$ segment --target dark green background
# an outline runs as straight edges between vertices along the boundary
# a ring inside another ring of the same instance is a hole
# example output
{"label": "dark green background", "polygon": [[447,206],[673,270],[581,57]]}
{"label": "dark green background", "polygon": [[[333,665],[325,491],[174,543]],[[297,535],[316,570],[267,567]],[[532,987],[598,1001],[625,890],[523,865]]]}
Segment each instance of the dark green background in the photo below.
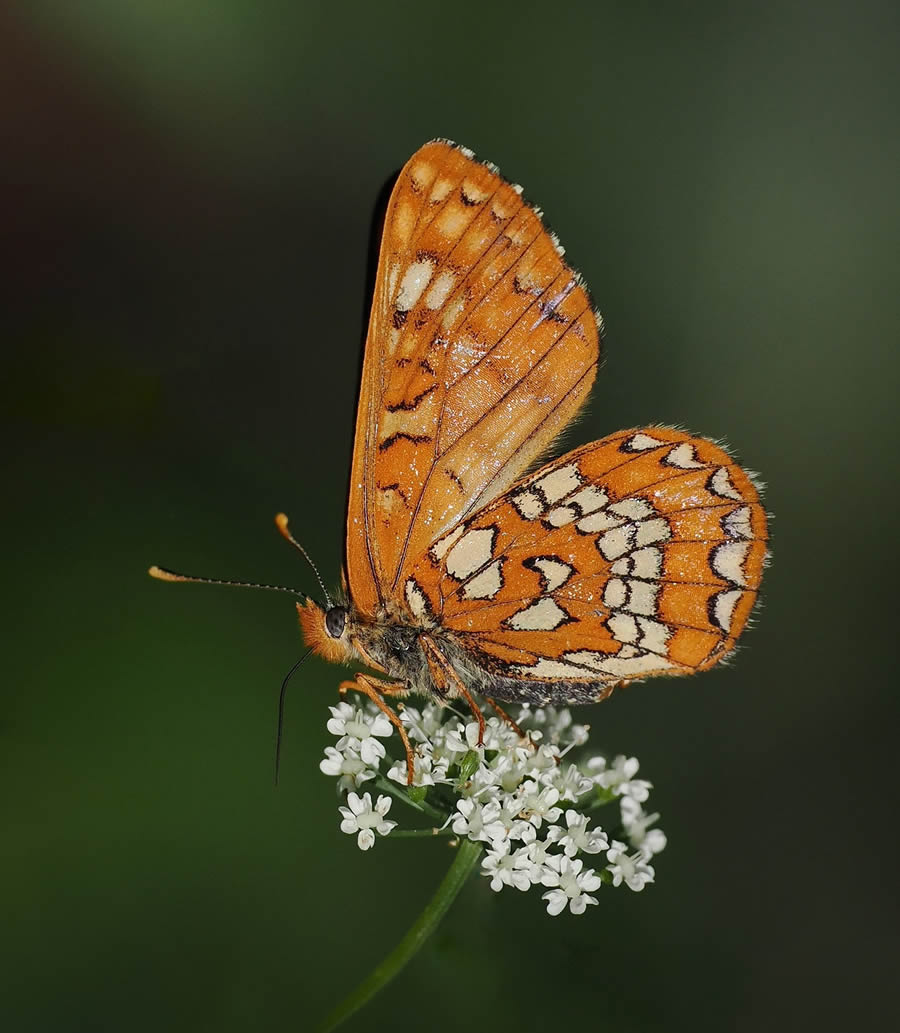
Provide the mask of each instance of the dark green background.
{"label": "dark green background", "polygon": [[147,564],[313,587],[310,573],[278,538],[270,519],[282,507],[332,583],[338,578],[373,204],[383,181],[428,137],[450,136],[499,164],[547,213],[608,318],[608,362],[570,444],[645,422],[675,423],[728,441],[767,480],[775,549],[757,625],[732,665],[689,681],[653,681],[585,713],[599,746],[639,755],[670,839],[655,886],[641,895],[605,890],[587,917],[548,919],[537,893],[492,895],[483,879],[468,886],[433,942],[352,1029],[639,1030],[859,1029],[892,1011],[897,958],[895,808],[889,801],[896,748],[898,18],[895,4],[384,4],[29,0],[0,13],[4,322],[4,582],[10,594],[4,659],[1,1022],[7,1030],[303,1030],[368,971],[414,917],[450,861],[440,842],[384,841],[365,856],[339,831],[333,784],[317,771],[340,670],[312,660],[291,685],[282,787],[271,783],[276,688],[301,647],[289,598],[150,582]]}

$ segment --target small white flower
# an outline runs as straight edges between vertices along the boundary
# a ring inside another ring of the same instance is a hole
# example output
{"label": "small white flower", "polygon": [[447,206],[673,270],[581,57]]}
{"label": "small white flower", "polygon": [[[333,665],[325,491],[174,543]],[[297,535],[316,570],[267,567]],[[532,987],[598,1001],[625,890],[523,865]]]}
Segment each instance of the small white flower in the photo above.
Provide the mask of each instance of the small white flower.
{"label": "small white flower", "polygon": [[522,839],[524,831],[528,827],[528,823],[520,818],[521,807],[518,798],[509,796],[502,796],[498,798],[500,810],[496,818],[485,825],[484,830],[491,842],[495,845],[504,841]]}
{"label": "small white flower", "polygon": [[392,725],[383,713],[367,714],[363,708],[356,708],[347,703],[343,702],[330,708],[333,717],[327,722],[327,730],[333,734],[341,737],[336,745],[337,750],[342,751],[348,746],[359,753],[365,763],[377,768],[379,760],[385,756],[385,747],[374,737],[387,738],[392,734]]}
{"label": "small white flower", "polygon": [[524,760],[526,772],[530,777],[539,777],[542,773],[554,771],[558,766],[559,748],[553,744],[547,743],[542,745],[536,750],[529,751]]}
{"label": "small white flower", "polygon": [[611,791],[615,796],[629,795],[639,802],[647,801],[652,784],[645,780],[633,779],[639,768],[639,762],[635,757],[627,758],[623,755],[619,755],[610,767],[595,776],[595,782],[603,788]]}
{"label": "small white flower", "polygon": [[406,705],[400,713],[401,722],[406,726],[409,738],[423,742],[430,742],[442,729],[444,718],[441,707],[430,703],[421,710]]}
{"label": "small white flower", "polygon": [[573,915],[584,913],[588,904],[597,904],[597,900],[590,893],[602,886],[602,879],[591,869],[583,871],[583,862],[579,859],[574,859],[561,855],[551,855],[544,870],[541,881],[543,885],[553,888],[543,895],[542,899],[547,900],[547,910],[550,915],[558,915],[568,906]]}
{"label": "small white flower", "polygon": [[526,764],[510,753],[500,753],[491,763],[489,769],[495,784],[503,791],[507,793],[514,793],[524,779],[526,771]]}
{"label": "small white flower", "polygon": [[446,740],[447,746],[459,753],[467,753],[470,749],[481,753],[485,750],[496,750],[501,748],[498,719],[492,718],[486,722],[481,746],[478,742],[480,729],[477,721],[473,721],[464,725],[460,722],[446,734]]}
{"label": "small white flower", "polygon": [[338,788],[342,789],[357,788],[367,781],[376,777],[376,771],[369,768],[356,751],[347,746],[343,752],[333,747],[325,747],[325,758],[320,763],[319,767],[324,774],[332,776],[339,776]]}
{"label": "small white flower", "polygon": [[497,893],[506,885],[513,886],[521,891],[527,890],[532,884],[531,872],[534,866],[529,858],[527,846],[512,852],[509,840],[499,844],[495,843],[482,862],[483,875],[491,877],[491,889]]}
{"label": "small white flower", "polygon": [[667,841],[665,833],[660,829],[650,827],[661,817],[658,813],[646,814],[639,803],[631,797],[623,796],[620,801],[621,817],[623,827],[632,847],[637,848],[647,860],[665,848]]}
{"label": "small white flower", "polygon": [[521,710],[518,717],[518,723],[523,724],[535,725],[541,728],[549,741],[557,745],[565,741],[571,741],[576,737],[580,738],[582,726],[572,726],[572,714],[568,708],[558,708],[550,706],[532,709],[526,705]]}
{"label": "small white flower", "polygon": [[519,801],[520,816],[532,824],[536,828],[540,828],[543,820],[550,822],[555,822],[562,812],[561,808],[555,806],[559,798],[559,791],[553,787],[540,787],[536,781],[526,781],[521,787]]}
{"label": "small white flower", "polygon": [[501,807],[496,801],[490,800],[486,803],[482,804],[472,799],[459,799],[456,804],[457,813],[453,819],[452,829],[456,835],[465,836],[472,840],[481,841],[491,841],[487,829],[499,818]]}
{"label": "small white flower", "polygon": [[599,784],[598,780],[600,775],[606,770],[607,764],[607,760],[605,756],[601,755],[595,755],[590,758],[583,764],[583,768],[592,781]]}
{"label": "small white flower", "polygon": [[654,881],[655,872],[653,867],[646,863],[645,856],[639,852],[628,856],[626,844],[614,840],[611,847],[607,853],[607,870],[612,873],[614,886],[619,886],[623,882],[631,889],[636,892],[641,891],[648,884]]}
{"label": "small white flower", "polygon": [[574,802],[593,788],[593,780],[582,773],[575,764],[570,764],[566,767],[559,765],[542,777],[544,784],[554,786],[560,793],[560,799]]}
{"label": "small white flower", "polygon": [[392,801],[388,796],[380,795],[373,807],[370,794],[366,792],[362,797],[350,791],[347,798],[348,807],[340,807],[339,810],[343,817],[340,827],[342,832],[349,834],[358,833],[357,842],[360,850],[368,850],[375,842],[375,833],[384,836],[388,835],[396,825],[396,822],[385,820],[385,816],[390,809]]}
{"label": "small white flower", "polygon": [[[539,840],[536,831],[532,825],[528,824],[523,831],[522,840],[526,845],[529,859],[534,867],[530,874],[532,883],[536,885],[541,882],[545,865],[547,865],[552,854],[550,848],[553,844],[553,838],[549,835],[545,841]],[[549,834],[558,829],[556,825],[548,830]]]}
{"label": "small white flower", "polygon": [[567,856],[572,857],[579,851],[592,854],[607,850],[609,845],[607,836],[599,826],[588,830],[589,817],[573,809],[568,809],[565,814],[567,830],[558,829],[561,834],[554,837],[563,848]]}
{"label": "small white flower", "polygon": [[479,767],[469,780],[459,789],[464,798],[477,798],[483,802],[497,797],[501,791],[497,779],[497,774],[493,766],[482,762]]}
{"label": "small white flower", "polygon": [[[413,753],[414,777],[413,786],[430,786],[440,782],[447,782],[447,762],[443,760],[435,765],[430,748],[424,743],[416,747]],[[408,774],[406,758],[404,757],[394,763],[387,773],[388,778],[404,786],[408,784]]]}
{"label": "small white flower", "polygon": [[569,734],[571,745],[578,747],[585,745],[589,737],[590,725],[572,725]]}

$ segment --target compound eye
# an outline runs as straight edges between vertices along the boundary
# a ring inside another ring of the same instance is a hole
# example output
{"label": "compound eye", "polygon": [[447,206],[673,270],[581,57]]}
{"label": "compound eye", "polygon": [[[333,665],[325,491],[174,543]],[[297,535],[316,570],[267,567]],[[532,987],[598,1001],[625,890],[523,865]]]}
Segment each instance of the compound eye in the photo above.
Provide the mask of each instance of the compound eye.
{"label": "compound eye", "polygon": [[325,628],[330,637],[337,639],[341,637],[345,629],[347,618],[347,612],[344,607],[336,606],[329,609],[325,615]]}

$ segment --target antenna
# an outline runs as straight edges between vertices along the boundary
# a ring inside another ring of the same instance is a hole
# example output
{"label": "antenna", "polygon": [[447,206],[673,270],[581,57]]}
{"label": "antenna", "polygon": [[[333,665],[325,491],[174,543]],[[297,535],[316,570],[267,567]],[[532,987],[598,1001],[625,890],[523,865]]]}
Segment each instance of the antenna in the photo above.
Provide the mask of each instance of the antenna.
{"label": "antenna", "polygon": [[305,661],[312,651],[311,646],[291,668],[283,680],[279,695],[275,756],[275,785],[277,786],[279,782],[280,763],[284,717],[285,697],[288,683],[301,664]]}
{"label": "antenna", "polygon": [[325,598],[328,608],[331,609],[333,605],[332,601],[317,568],[303,546],[294,538],[289,529],[288,524],[288,517],[283,513],[278,513],[275,517],[275,522],[278,529],[282,536],[300,552],[309,564],[313,571]]}
{"label": "antenna", "polygon": [[288,593],[297,596],[306,601],[308,596],[298,590],[284,586],[260,583],[255,583],[231,580],[186,575],[153,565],[148,570],[148,574],[155,579],[171,582],[200,583],[208,584],[263,589]]}

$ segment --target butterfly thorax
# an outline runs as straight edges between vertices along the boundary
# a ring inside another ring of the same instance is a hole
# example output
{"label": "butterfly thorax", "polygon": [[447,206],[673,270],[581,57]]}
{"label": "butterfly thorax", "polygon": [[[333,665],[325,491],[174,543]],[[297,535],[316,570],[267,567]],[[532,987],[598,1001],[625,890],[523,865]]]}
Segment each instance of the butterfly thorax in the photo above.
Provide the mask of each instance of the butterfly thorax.
{"label": "butterfly thorax", "polygon": [[304,605],[297,605],[304,640],[316,654],[331,662],[350,664],[358,663],[381,672],[392,680],[406,685],[411,692],[428,696],[437,694],[420,641],[427,629],[411,624],[404,614],[381,610],[372,619],[362,616],[352,604],[339,604],[326,609],[308,599]]}

